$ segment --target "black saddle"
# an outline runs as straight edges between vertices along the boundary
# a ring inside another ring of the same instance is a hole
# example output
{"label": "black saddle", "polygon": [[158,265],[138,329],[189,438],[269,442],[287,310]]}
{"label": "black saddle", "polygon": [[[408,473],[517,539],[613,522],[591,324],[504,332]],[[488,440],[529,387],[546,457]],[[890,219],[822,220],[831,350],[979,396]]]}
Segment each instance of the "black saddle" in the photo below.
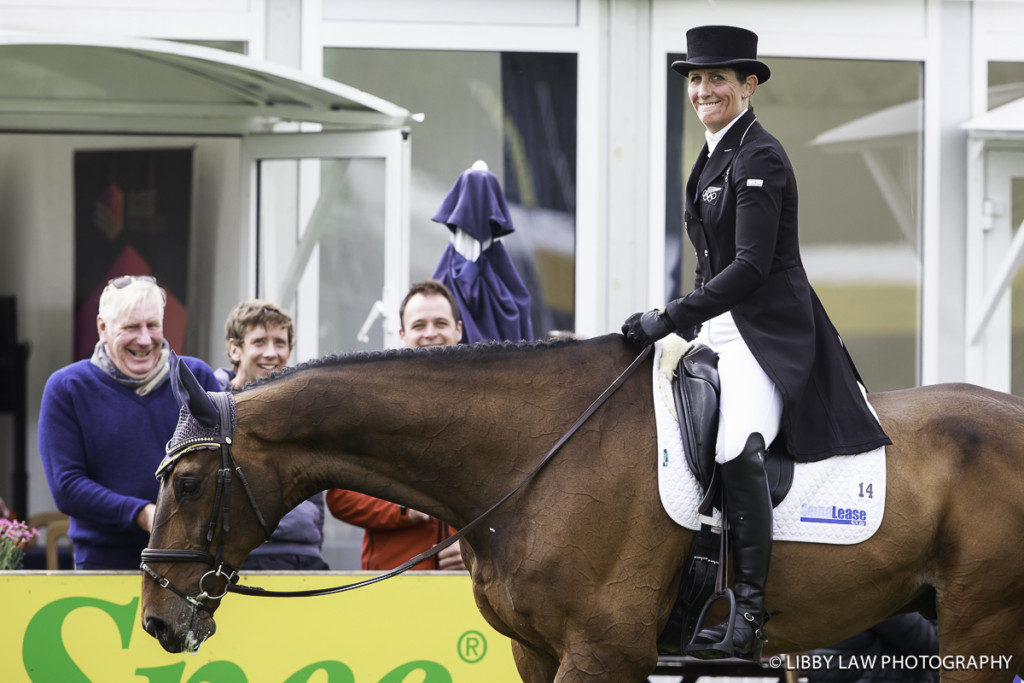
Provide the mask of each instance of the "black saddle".
{"label": "black saddle", "polygon": [[[717,500],[719,481],[716,475],[715,451],[718,427],[720,384],[717,366],[718,356],[712,349],[702,344],[694,344],[678,363],[672,381],[673,395],[677,414],[680,419],[683,446],[688,465],[705,495],[700,510],[701,514],[710,514],[712,501]],[[793,481],[794,461],[777,440],[766,450],[765,467],[773,507],[777,507],[789,492]]]}

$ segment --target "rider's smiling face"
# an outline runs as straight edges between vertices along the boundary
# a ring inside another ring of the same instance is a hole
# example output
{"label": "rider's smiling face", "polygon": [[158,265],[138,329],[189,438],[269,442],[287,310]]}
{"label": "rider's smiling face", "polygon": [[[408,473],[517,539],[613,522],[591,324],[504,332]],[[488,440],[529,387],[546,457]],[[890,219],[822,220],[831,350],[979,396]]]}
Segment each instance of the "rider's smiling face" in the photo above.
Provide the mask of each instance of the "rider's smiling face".
{"label": "rider's smiling face", "polygon": [[734,119],[746,108],[748,99],[754,92],[757,82],[756,76],[749,75],[742,83],[733,69],[728,68],[695,69],[688,73],[688,92],[691,103],[701,121],[710,133],[716,133]]}

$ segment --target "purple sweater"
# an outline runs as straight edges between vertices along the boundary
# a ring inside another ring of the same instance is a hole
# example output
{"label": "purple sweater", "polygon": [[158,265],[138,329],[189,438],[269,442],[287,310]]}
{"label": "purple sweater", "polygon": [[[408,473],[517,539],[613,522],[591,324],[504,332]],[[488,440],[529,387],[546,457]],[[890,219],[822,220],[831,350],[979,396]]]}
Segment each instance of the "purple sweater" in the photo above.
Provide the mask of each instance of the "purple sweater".
{"label": "purple sweater", "polygon": [[[107,375],[87,360],[81,360],[57,371],[48,379],[43,393],[39,423],[39,447],[46,477],[57,508],[71,517],[69,535],[75,546],[75,563],[94,563],[110,569],[138,569],[141,551],[148,543],[148,534],[137,527],[133,521],[146,503],[155,503],[159,486],[154,474],[177,422],[179,408],[172,393],[169,380],[149,395],[139,396]],[[206,390],[219,391],[219,385],[210,367],[198,359],[182,355],[182,359]]]}

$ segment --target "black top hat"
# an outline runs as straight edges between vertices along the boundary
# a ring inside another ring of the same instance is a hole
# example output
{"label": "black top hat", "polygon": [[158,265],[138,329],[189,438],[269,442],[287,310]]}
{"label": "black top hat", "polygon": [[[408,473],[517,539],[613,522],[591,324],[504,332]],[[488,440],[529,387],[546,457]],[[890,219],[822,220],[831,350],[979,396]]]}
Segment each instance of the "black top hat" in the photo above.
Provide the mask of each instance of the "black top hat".
{"label": "black top hat", "polygon": [[731,67],[746,70],[756,75],[759,83],[767,81],[771,73],[769,67],[757,59],[757,34],[744,28],[729,26],[712,25],[691,28],[686,32],[687,44],[686,60],[673,62],[671,66],[677,72],[685,76],[692,70],[716,67]]}

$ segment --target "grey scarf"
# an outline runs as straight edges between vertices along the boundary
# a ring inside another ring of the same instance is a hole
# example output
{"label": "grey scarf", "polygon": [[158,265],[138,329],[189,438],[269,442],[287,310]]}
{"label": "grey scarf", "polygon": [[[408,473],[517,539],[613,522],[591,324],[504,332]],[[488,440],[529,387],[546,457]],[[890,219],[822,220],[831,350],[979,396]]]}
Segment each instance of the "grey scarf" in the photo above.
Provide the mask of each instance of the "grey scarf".
{"label": "grey scarf", "polygon": [[153,370],[143,379],[135,379],[127,376],[117,368],[107,354],[102,341],[97,343],[90,361],[94,365],[120,384],[131,389],[140,396],[144,396],[159,388],[169,378],[169,344],[166,339],[163,341],[160,358]]}

